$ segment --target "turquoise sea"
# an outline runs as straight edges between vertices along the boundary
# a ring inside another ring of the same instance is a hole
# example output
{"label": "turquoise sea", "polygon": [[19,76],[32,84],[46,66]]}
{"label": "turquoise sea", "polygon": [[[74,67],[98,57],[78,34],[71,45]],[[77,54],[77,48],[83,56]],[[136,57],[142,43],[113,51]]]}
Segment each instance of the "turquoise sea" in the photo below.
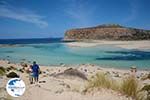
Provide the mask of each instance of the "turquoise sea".
{"label": "turquoise sea", "polygon": [[16,46],[10,46],[0,47],[0,59],[7,59],[11,61],[16,63],[23,62],[37,61],[40,65],[51,65],[70,64],[68,65],[74,64],[72,65],[79,64],[94,64],[99,65],[103,67],[107,67],[122,68],[126,69],[132,66],[136,66],[141,69],[150,69],[150,50],[148,51],[131,50],[127,49],[120,48],[110,45],[101,45],[97,47],[71,47],[65,44],[67,43],[63,42],[59,42],[61,41],[57,42],[53,42],[35,43],[22,43]]}

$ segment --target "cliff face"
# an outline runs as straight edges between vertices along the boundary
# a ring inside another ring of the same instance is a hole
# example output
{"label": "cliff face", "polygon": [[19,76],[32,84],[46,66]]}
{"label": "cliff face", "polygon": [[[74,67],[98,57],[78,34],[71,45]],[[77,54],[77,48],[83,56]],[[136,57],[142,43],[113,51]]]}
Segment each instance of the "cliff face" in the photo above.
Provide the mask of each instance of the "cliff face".
{"label": "cliff face", "polygon": [[83,40],[87,39],[96,40],[150,40],[150,30],[144,30],[132,28],[129,28],[123,27],[119,25],[101,25],[96,27],[84,28],[68,30],[65,34],[65,40]]}

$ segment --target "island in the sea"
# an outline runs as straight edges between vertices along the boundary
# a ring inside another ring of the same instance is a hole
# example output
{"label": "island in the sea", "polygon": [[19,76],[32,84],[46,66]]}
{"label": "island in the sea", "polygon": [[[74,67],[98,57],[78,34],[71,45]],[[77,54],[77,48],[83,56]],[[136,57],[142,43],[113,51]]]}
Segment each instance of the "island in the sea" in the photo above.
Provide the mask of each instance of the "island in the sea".
{"label": "island in the sea", "polygon": [[138,29],[136,28],[126,27],[116,24],[103,24],[105,25],[101,25],[94,27],[83,28],[73,29],[66,31],[64,40],[150,40],[150,30]]}

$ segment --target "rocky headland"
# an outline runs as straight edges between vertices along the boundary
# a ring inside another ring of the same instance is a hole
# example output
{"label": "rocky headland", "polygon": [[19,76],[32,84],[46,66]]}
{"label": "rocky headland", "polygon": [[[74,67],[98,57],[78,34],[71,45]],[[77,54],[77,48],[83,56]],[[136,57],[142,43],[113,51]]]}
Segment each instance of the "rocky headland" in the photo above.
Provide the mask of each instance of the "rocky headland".
{"label": "rocky headland", "polygon": [[100,25],[95,27],[83,28],[73,29],[66,31],[65,35],[64,40],[73,40],[77,41],[82,40],[150,40],[150,30],[138,29],[134,28],[126,27],[116,24],[108,24],[106,25]]}

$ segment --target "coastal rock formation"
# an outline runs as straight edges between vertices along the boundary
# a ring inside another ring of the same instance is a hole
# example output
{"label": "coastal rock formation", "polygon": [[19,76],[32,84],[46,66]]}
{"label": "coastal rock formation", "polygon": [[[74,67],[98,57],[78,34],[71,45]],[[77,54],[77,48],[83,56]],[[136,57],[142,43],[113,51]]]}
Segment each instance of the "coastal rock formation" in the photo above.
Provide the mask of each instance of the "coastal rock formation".
{"label": "coastal rock formation", "polygon": [[9,78],[19,78],[19,74],[18,76],[16,72],[11,72],[6,75],[8,79]]}
{"label": "coastal rock formation", "polygon": [[88,80],[85,74],[77,70],[77,69],[70,68],[68,69],[67,69],[62,73],[57,74],[56,77],[61,76],[59,75],[69,76],[73,76],[75,78],[76,77],[80,78],[84,80]]}
{"label": "coastal rock formation", "polygon": [[89,39],[94,40],[150,40],[150,30],[146,30],[133,28],[124,27],[117,24],[111,24],[107,25],[101,25],[94,27],[85,28],[73,29],[69,30],[65,33],[65,37],[64,40],[84,40],[88,39],[89,41]]}

